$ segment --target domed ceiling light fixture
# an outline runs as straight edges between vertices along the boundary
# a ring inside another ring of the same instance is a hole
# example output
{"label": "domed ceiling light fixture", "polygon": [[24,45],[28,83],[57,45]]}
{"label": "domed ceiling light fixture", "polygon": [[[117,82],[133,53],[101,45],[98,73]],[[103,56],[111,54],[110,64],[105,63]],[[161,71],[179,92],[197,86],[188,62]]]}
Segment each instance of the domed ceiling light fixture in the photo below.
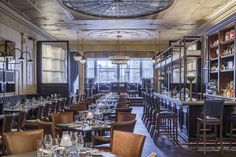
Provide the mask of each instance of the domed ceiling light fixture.
{"label": "domed ceiling light fixture", "polygon": [[107,18],[134,18],[146,16],[155,14],[160,12],[166,9],[172,5],[174,1],[175,0],[58,0],[62,6],[64,6],[70,10],[80,12],[78,13],[86,14],[92,16]]}

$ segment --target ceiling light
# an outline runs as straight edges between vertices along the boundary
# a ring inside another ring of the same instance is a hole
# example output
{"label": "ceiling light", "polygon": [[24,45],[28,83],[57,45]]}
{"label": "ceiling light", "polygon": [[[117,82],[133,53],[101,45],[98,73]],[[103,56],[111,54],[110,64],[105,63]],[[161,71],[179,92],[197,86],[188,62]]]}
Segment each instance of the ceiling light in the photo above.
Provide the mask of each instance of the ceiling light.
{"label": "ceiling light", "polygon": [[121,45],[121,40],[119,39],[123,36],[120,35],[120,31],[118,31],[116,46],[116,48],[115,48],[118,53],[117,52],[117,56],[110,56],[109,58],[112,62],[112,64],[127,64],[129,59],[129,57],[127,56],[121,55],[121,47],[120,49]]}
{"label": "ceiling light", "polygon": [[82,58],[81,54],[78,52],[74,54],[74,60],[76,61],[80,61]]}
{"label": "ceiling light", "polygon": [[81,64],[85,64],[86,63],[86,59],[83,55],[82,58],[80,61]]}

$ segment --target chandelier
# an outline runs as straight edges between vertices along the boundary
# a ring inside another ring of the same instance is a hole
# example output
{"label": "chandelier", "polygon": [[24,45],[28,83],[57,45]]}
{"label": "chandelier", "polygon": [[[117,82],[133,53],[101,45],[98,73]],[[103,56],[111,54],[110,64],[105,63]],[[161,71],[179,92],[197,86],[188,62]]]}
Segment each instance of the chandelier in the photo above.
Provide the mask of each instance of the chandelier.
{"label": "chandelier", "polygon": [[127,56],[121,55],[121,50],[120,45],[121,47],[121,42],[120,38],[123,36],[119,35],[121,33],[118,31],[116,46],[115,53],[116,51],[118,55],[116,56],[110,56],[109,58],[112,62],[112,64],[127,64],[129,59],[129,57]]}
{"label": "chandelier", "polygon": [[89,15],[98,17],[115,18],[135,18],[150,15],[161,12],[169,7],[173,4],[174,0],[59,0],[60,3],[64,6],[73,11],[77,11],[77,12]]}

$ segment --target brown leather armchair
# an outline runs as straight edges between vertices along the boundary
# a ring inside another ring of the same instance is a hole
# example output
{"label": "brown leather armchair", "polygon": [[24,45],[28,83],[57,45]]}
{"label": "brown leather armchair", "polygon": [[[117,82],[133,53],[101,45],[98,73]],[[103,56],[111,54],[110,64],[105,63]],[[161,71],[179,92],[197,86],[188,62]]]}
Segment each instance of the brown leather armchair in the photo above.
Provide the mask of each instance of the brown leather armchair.
{"label": "brown leather armchair", "polygon": [[115,130],[113,133],[112,148],[112,153],[118,155],[118,156],[127,157],[141,157],[142,153],[143,146],[145,141],[145,137],[144,135],[140,135],[127,132],[119,131]]}
{"label": "brown leather armchair", "polygon": [[37,150],[37,141],[43,140],[44,131],[42,130],[30,130],[32,131],[14,132],[4,133],[3,135],[3,139],[5,143],[8,156],[9,155],[20,154],[28,152],[35,151]]}
{"label": "brown leather armchair", "polygon": [[107,151],[110,151],[110,145],[106,145],[108,144],[112,141],[113,133],[116,129],[117,130],[128,132],[133,132],[136,122],[136,120],[132,120],[134,121],[122,122],[118,122],[112,123],[110,131],[110,136],[94,136],[92,139],[92,143],[93,147],[99,149]]}
{"label": "brown leather armchair", "polygon": [[117,120],[115,121],[120,122],[124,122],[131,121],[135,120],[136,116],[136,114],[129,113],[125,112],[118,112],[117,115]]}

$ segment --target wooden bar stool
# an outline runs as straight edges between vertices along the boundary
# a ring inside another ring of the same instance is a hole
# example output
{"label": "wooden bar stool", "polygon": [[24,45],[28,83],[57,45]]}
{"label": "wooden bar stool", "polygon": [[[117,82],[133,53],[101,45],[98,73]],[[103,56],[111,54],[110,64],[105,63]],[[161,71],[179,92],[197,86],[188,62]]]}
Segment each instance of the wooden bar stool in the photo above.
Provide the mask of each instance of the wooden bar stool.
{"label": "wooden bar stool", "polygon": [[229,148],[231,151],[232,145],[232,141],[235,141],[234,137],[235,138],[236,137],[234,133],[235,131],[236,133],[236,127],[235,129],[236,121],[236,116],[235,115],[231,117],[230,122],[230,143]]}
{"label": "wooden bar stool", "polygon": [[155,97],[154,99],[155,105],[156,116],[155,123],[155,135],[153,140],[155,141],[159,141],[158,140],[159,135],[167,135],[172,138],[176,143],[177,145],[178,143],[178,121],[177,114],[174,112],[170,111],[165,108],[163,109],[165,110],[161,110],[160,99],[159,97]]}
{"label": "wooden bar stool", "polygon": [[[198,138],[197,145],[197,149],[199,145],[200,133],[201,132],[203,132],[202,137],[203,137],[204,153],[205,155],[206,153],[206,138],[209,137],[209,138],[214,136],[217,137],[217,127],[219,127],[220,133],[220,139],[221,151],[223,151],[222,136],[222,124],[223,114],[224,104],[224,100],[205,100],[204,103],[204,114],[202,118],[202,116],[197,118],[197,140]],[[208,128],[206,127],[212,126],[215,129]],[[214,133],[212,133],[207,135],[207,132],[211,132],[210,131]],[[201,125],[203,125],[203,128],[201,128]]]}

